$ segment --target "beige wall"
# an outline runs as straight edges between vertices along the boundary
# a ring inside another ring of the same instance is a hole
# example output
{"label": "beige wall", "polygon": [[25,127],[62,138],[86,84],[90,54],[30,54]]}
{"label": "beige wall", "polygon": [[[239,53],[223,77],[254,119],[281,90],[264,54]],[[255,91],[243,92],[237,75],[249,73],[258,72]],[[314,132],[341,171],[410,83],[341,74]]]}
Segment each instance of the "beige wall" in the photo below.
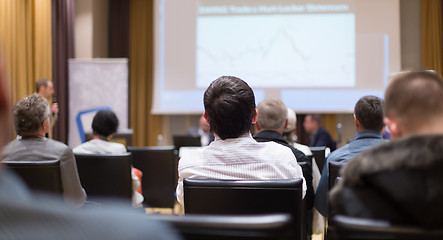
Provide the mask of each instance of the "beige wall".
{"label": "beige wall", "polygon": [[404,0],[400,2],[400,12],[401,20],[400,18],[401,30],[401,44],[402,70],[406,70],[417,69],[421,68],[421,0],[410,0],[406,1]]}
{"label": "beige wall", "polygon": [[108,0],[76,0],[75,3],[75,46],[75,58],[106,58],[108,55]]}
{"label": "beige wall", "polygon": [[75,45],[75,58],[92,58],[92,51],[93,47],[92,43],[93,21],[93,14],[92,7],[93,1],[87,0],[75,0],[75,31],[74,35],[75,37],[74,41]]}

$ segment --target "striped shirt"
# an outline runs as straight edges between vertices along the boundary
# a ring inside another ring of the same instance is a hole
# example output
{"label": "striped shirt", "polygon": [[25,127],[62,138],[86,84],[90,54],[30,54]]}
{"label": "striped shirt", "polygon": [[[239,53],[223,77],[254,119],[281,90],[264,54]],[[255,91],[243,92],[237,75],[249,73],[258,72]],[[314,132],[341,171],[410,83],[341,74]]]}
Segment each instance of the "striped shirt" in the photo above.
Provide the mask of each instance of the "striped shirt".
{"label": "striped shirt", "polygon": [[306,185],[301,168],[298,164],[292,152],[289,148],[273,142],[256,142],[249,132],[239,137],[223,140],[216,136],[215,140],[208,146],[193,150],[185,153],[180,159],[178,169],[179,177],[176,191],[178,200],[183,206],[183,178],[190,178],[213,179],[236,180],[255,180],[284,179],[303,178],[303,197],[305,196],[306,190]]}

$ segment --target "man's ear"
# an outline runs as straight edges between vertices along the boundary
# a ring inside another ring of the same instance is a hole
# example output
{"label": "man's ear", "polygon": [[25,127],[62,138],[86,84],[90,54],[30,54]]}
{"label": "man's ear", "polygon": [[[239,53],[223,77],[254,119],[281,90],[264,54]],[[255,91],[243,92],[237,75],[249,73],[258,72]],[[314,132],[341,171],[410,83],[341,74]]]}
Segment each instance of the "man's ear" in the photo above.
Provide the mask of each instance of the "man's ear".
{"label": "man's ear", "polygon": [[253,119],[252,120],[252,124],[256,124],[257,120],[257,115],[258,113],[256,108],[254,111]]}
{"label": "man's ear", "polygon": [[50,120],[48,117],[47,119],[43,121],[42,126],[42,128],[46,134],[49,130],[50,126]]}
{"label": "man's ear", "polygon": [[285,124],[283,128],[284,129],[286,129],[288,125],[289,121],[288,117],[285,122]]}
{"label": "man's ear", "polygon": [[360,127],[360,123],[356,116],[354,114],[354,124],[357,129],[361,128]]}
{"label": "man's ear", "polygon": [[204,111],[203,116],[206,121],[209,126],[210,124],[209,119],[207,115],[206,111]]}
{"label": "man's ear", "polygon": [[397,121],[393,118],[391,118],[385,117],[384,120],[385,125],[387,126],[391,135],[392,139],[395,139],[401,137],[403,134]]}

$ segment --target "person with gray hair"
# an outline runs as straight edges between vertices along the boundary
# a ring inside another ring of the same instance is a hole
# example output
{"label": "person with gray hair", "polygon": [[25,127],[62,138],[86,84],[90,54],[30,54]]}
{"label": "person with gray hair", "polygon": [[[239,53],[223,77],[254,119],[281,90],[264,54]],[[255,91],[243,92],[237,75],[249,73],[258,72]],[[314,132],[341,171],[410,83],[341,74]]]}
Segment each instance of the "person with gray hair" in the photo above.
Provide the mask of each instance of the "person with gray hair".
{"label": "person with gray hair", "polygon": [[17,135],[21,136],[8,144],[3,150],[2,155],[3,161],[13,162],[14,161],[31,161],[60,160],[60,166],[63,194],[64,199],[66,203],[74,207],[80,207],[86,202],[86,194],[81,185],[77,170],[76,162],[72,150],[66,145],[62,143],[45,137],[50,127],[50,113],[48,101],[35,93],[18,101],[15,105],[13,111],[14,124]]}
{"label": "person with gray hair", "polygon": [[[287,147],[290,148],[295,157],[298,162],[304,162],[308,163],[310,169],[312,168],[312,164],[303,152],[302,152],[290,145],[288,143],[283,137],[282,134],[288,123],[287,112],[288,114],[287,108],[281,100],[275,99],[270,99],[262,102],[258,104],[257,109],[257,120],[255,126],[259,132],[255,136],[254,134],[254,139],[258,142],[274,142]],[[304,172],[304,176],[306,181],[307,187],[306,197],[307,209],[311,209],[313,205],[314,191],[312,183],[312,174],[309,170],[310,176]]]}

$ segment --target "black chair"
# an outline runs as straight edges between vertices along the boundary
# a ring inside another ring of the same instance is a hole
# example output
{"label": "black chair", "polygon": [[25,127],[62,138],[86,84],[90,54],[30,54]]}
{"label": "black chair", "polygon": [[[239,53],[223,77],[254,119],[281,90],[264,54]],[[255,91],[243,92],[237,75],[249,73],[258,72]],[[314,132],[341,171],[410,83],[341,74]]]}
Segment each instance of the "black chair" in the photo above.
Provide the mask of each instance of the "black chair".
{"label": "black chair", "polygon": [[38,191],[42,191],[54,193],[61,193],[63,192],[62,188],[60,168],[60,160],[46,160],[44,161],[4,161],[3,163],[6,168],[11,170],[21,177],[23,181],[27,184],[30,189]]}
{"label": "black chair", "polygon": [[80,181],[88,196],[88,200],[92,199],[100,203],[102,198],[119,198],[125,200],[131,200],[132,194],[131,160],[131,153],[123,153],[116,155],[81,154],[75,154],[75,155]]}
{"label": "black chair", "polygon": [[250,215],[244,216],[210,215],[194,215],[190,214],[185,216],[167,215],[148,215],[148,218],[159,221],[165,222],[174,227],[185,240],[231,240],[244,239],[257,240],[261,239],[265,240],[273,240],[294,239],[295,233],[291,227],[291,216],[288,214]]}
{"label": "black chair", "polygon": [[[302,227],[303,236],[305,236],[305,240],[308,235],[312,235],[312,228],[313,214],[312,209],[314,201],[314,195],[310,198],[306,195],[304,199],[302,201],[302,218],[305,219],[304,222],[305,223],[304,227]],[[307,158],[311,161],[311,163],[305,162],[298,162],[302,169],[304,177],[305,176],[312,176],[312,159]],[[308,184],[309,181],[305,179]],[[312,178],[310,181],[312,185]]]}
{"label": "black chair", "polygon": [[179,150],[181,148],[179,147],[191,146],[196,147],[201,146],[201,138],[200,136],[194,137],[196,136],[180,135],[177,135],[173,136],[173,141],[175,148],[175,149]]}
{"label": "black chair", "polygon": [[176,201],[175,194],[177,183],[178,173],[177,168],[178,162],[177,151],[171,146],[169,147],[128,147],[128,151],[132,153],[133,159],[133,166],[142,171],[142,190],[144,198],[144,203],[151,207],[166,208],[173,208]]}
{"label": "black chair", "polygon": [[329,224],[328,231],[328,240],[377,240],[384,239],[397,240],[439,240],[443,239],[443,230],[437,230],[423,229],[411,226],[395,226],[386,221],[370,219],[357,218],[338,215],[333,217]]}
{"label": "black chair", "polygon": [[184,178],[184,201],[186,214],[218,214],[222,215],[243,214],[258,214],[281,213],[287,213],[291,214],[293,221],[293,228],[298,239],[302,239],[302,225],[304,225],[304,219],[302,213],[302,179],[274,180],[220,180],[192,179]]}
{"label": "black chair", "polygon": [[317,147],[309,147],[312,153],[314,158],[315,158],[316,163],[320,171],[321,172],[322,172],[325,161],[326,157],[325,159],[326,146],[319,146]]}
{"label": "black chair", "polygon": [[329,168],[329,179],[328,177],[329,183],[329,190],[330,190],[334,187],[336,183],[338,178],[340,177],[339,173],[342,167],[344,166],[345,162],[329,162],[328,166]]}

